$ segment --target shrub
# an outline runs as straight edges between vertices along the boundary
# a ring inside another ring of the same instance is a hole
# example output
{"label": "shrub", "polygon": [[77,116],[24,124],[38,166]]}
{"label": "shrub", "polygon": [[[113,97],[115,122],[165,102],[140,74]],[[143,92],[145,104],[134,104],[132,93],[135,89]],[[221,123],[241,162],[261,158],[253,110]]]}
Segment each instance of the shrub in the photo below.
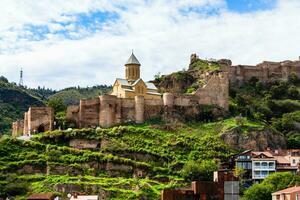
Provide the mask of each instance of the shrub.
{"label": "shrub", "polygon": [[201,162],[190,160],[184,166],[181,171],[181,174],[184,179],[188,181],[193,181],[197,180],[206,181],[211,181],[213,177],[213,172],[217,170],[218,168],[218,164],[213,160],[204,160]]}

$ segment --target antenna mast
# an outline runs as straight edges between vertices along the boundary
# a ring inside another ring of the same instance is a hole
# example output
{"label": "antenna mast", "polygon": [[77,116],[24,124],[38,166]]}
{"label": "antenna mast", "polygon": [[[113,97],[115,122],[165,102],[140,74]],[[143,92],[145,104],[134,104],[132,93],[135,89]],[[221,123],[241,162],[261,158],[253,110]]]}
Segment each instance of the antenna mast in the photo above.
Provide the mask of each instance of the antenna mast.
{"label": "antenna mast", "polygon": [[19,86],[23,86],[23,71],[21,67],[20,74]]}

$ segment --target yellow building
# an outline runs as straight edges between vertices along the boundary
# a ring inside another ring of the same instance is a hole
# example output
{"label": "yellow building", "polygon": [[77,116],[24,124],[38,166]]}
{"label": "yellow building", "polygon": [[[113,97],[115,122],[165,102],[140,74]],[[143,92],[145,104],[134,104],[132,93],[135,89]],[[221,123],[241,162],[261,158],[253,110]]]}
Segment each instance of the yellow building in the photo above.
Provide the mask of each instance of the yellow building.
{"label": "yellow building", "polygon": [[125,65],[125,79],[117,78],[113,85],[113,91],[111,94],[116,96],[120,98],[133,98],[136,96],[144,96],[145,99],[157,99],[161,98],[161,94],[157,92],[159,91],[158,90],[154,84],[150,82],[144,82],[140,77],[140,67],[141,65],[133,53],[132,53]]}

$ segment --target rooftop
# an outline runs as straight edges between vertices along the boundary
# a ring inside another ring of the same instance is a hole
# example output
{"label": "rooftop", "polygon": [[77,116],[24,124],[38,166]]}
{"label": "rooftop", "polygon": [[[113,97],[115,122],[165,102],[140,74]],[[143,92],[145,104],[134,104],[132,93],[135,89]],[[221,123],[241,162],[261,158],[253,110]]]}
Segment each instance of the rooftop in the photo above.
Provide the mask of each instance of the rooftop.
{"label": "rooftop", "polygon": [[140,66],[141,64],[140,63],[133,53],[133,51],[131,55],[132,56],[130,56],[125,65],[126,67],[126,65],[135,64]]}
{"label": "rooftop", "polygon": [[287,193],[300,192],[300,186],[293,186],[295,187],[291,187],[283,190],[278,191],[274,193],[271,194],[273,195],[277,195],[285,193]]}

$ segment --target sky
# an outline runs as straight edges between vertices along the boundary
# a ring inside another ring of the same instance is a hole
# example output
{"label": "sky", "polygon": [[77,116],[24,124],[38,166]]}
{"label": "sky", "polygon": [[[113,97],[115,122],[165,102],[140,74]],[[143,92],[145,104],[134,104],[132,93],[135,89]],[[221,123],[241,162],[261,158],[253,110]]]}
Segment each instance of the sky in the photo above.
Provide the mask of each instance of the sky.
{"label": "sky", "polygon": [[30,87],[44,86],[48,88],[59,89],[78,85],[83,87],[104,84],[111,85],[117,77],[124,77],[124,64],[133,50],[141,65],[141,77],[147,81],[152,79],[156,73],[166,74],[187,68],[189,63],[189,58],[192,53],[197,53],[200,58],[208,59],[212,58],[217,59],[226,58],[232,60],[233,64],[249,64],[254,65],[265,60],[279,61],[300,59],[300,0],[113,0],[0,0],[0,76],[5,76],[11,81],[18,82],[20,68],[24,71],[24,84]]}

